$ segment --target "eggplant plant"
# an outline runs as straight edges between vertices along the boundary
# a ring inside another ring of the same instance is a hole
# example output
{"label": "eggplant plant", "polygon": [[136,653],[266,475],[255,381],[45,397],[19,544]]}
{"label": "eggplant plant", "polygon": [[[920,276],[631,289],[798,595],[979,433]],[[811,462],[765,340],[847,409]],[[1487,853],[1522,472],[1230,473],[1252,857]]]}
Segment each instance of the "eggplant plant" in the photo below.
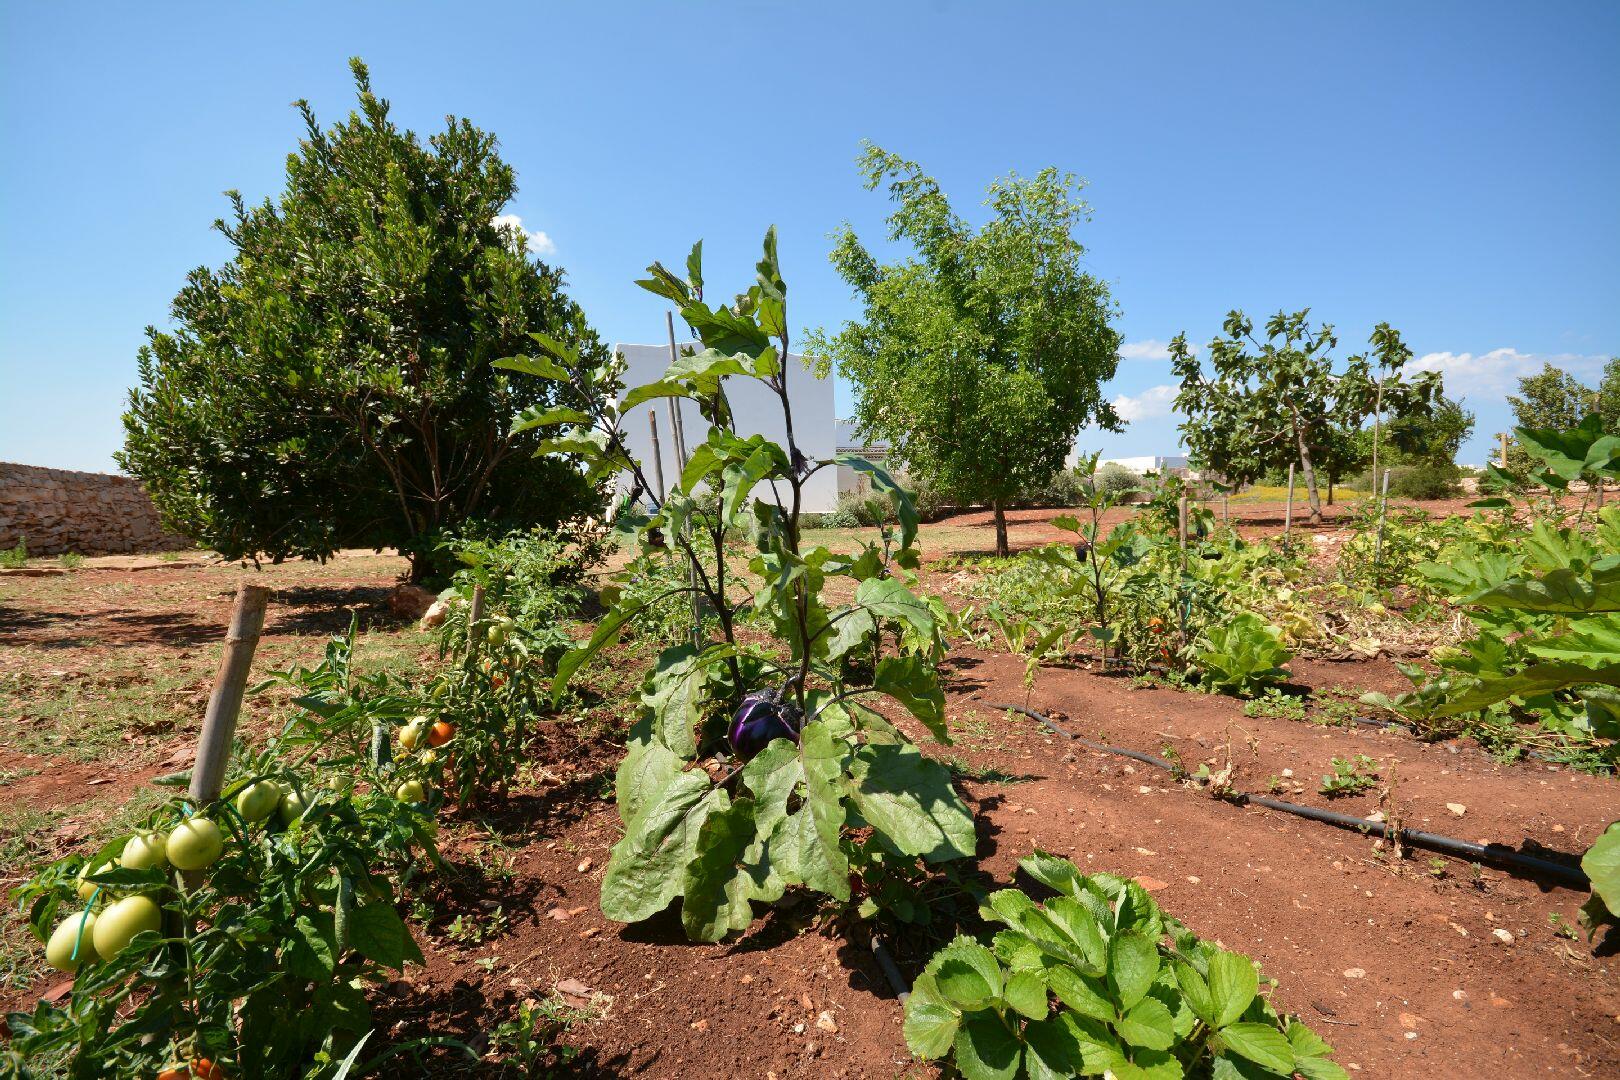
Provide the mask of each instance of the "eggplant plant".
{"label": "eggplant plant", "polygon": [[[589,639],[560,658],[551,693],[560,701],[575,674],[629,625],[667,605],[689,605],[699,614],[692,639],[665,648],[644,680],[641,713],[616,776],[617,805],[626,829],[608,864],[600,892],[603,914],[622,923],[646,920],[680,899],[685,930],[694,939],[717,940],[751,925],[754,901],[775,902],[791,886],[803,886],[847,903],[851,897],[851,847],[862,842],[899,856],[936,862],[970,856],[976,844],[972,819],[943,765],[925,756],[871,701],[884,695],[912,714],[938,742],[947,742],[943,695],[933,663],[943,646],[937,610],[907,585],[918,562],[918,515],[909,494],[883,469],[855,455],[810,460],[796,441],[789,380],[786,294],[773,229],[767,232],[754,283],[728,305],[705,302],[700,243],[692,249],[683,278],[655,262],[640,286],[674,304],[703,347],[675,359],[662,378],[619,395],[611,375],[559,340],[534,334],[540,353],[496,361],[504,369],[562,383],[565,405],[518,417],[516,427],[557,426],[539,452],[571,455],[593,480],[622,472],[630,485],[619,525],[638,550],[625,576],[661,563],[681,565],[662,592],[603,590],[608,610]],[[856,470],[892,507],[899,526],[847,555],[803,544],[801,521],[806,485],[817,472],[842,464]],[[620,423],[629,410],[660,398],[692,402],[709,425],[668,492],[657,491],[628,447]],[[769,388],[782,410],[784,442],[741,431],[725,390],[727,379],[754,379]],[[831,605],[822,590],[836,576],[851,580],[850,602]],[[744,617],[772,631],[768,646],[738,637]],[[746,574],[732,563],[737,548],[746,549]]]}

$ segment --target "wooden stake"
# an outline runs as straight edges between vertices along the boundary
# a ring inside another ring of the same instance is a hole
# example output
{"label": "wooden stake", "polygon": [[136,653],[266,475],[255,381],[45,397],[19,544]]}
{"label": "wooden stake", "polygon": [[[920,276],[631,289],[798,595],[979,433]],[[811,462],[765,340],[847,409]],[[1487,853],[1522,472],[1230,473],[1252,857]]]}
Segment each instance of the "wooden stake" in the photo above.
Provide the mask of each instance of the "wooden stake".
{"label": "wooden stake", "polygon": [[1291,534],[1292,508],[1295,480],[1295,464],[1290,464],[1288,473],[1287,490],[1287,499],[1285,511],[1285,527],[1284,540],[1287,544]]}
{"label": "wooden stake", "polygon": [[191,799],[199,806],[212,802],[220,795],[229,760],[240,710],[253,658],[262,629],[270,590],[266,587],[243,582],[238,586],[223,652],[201,729],[189,791]]}
{"label": "wooden stake", "polygon": [[1375,554],[1374,561],[1375,569],[1379,566],[1381,558],[1381,552],[1384,536],[1387,505],[1387,496],[1390,474],[1390,470],[1386,469],[1382,477],[1379,511],[1378,529],[1375,541]]}
{"label": "wooden stake", "polygon": [[656,493],[660,506],[665,500],[665,487],[661,456],[661,450],[655,410],[649,409],[648,414],[650,429],[653,461],[656,486]]}
{"label": "wooden stake", "polygon": [[1188,536],[1188,496],[1184,494],[1179,498],[1178,530],[1179,542],[1182,549],[1186,548]]}
{"label": "wooden stake", "polygon": [[[683,474],[688,460],[687,449],[684,438],[684,426],[678,398],[667,398],[671,421],[671,435],[679,469]],[[679,359],[672,312],[666,312],[670,361],[672,365]]]}
{"label": "wooden stake", "polygon": [[1507,469],[1509,456],[1509,434],[1506,432],[1499,433],[1500,447],[1500,467],[1505,470]]}
{"label": "wooden stake", "polygon": [[485,587],[481,585],[475,585],[473,591],[469,608],[468,623],[468,652],[470,657],[478,651],[477,646],[479,642],[478,625],[485,619],[486,598]]}

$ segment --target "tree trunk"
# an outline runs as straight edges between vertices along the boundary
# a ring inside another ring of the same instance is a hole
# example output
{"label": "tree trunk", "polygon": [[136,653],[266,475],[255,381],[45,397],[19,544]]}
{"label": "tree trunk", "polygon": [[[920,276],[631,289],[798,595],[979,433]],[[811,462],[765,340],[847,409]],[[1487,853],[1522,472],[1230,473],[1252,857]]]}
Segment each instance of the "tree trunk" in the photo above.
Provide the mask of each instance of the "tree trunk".
{"label": "tree trunk", "polygon": [[1004,558],[1009,556],[1010,552],[1005,511],[1001,503],[997,501],[992,504],[993,509],[996,535],[996,556]]}
{"label": "tree trunk", "polygon": [[1318,489],[1316,475],[1303,429],[1296,428],[1299,455],[1307,490],[1310,509],[1309,522],[1314,525],[1320,525],[1323,520],[1321,495]]}
{"label": "tree trunk", "polygon": [[431,567],[431,560],[428,552],[414,551],[410,554],[409,583],[413,585],[419,585],[428,577]]}

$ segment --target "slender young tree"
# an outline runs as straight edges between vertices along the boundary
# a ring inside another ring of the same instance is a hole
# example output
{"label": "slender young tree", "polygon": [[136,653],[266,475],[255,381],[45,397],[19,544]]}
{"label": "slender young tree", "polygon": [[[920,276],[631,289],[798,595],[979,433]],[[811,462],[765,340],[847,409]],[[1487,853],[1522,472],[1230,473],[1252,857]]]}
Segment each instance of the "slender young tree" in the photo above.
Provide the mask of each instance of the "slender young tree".
{"label": "slender young tree", "polygon": [[169,525],[231,557],[327,556],[341,546],[398,547],[411,553],[413,580],[426,575],[439,532],[481,519],[510,525],[553,524],[592,508],[595,496],[578,469],[559,459],[531,460],[546,430],[513,431],[513,413],[557,404],[558,387],[535,380],[513,381],[489,362],[527,348],[531,332],[544,332],[601,361],[607,353],[564,288],[562,272],[530,257],[521,232],[495,223],[516,189],[514,171],[498,157],[495,137],[453,117],[426,145],[391,121],[387,102],[373,94],[366,67],[355,60],[359,110],[327,130],[300,101],[307,134],[287,162],[286,187],[279,200],[250,207],[233,191],[233,220],[215,223],[236,251],[223,267],[195,269],[172,305],[173,330],[150,329],[139,359],[140,386],[131,393],[121,465],[143,481]]}
{"label": "slender young tree", "polygon": [[1181,334],[1172,341],[1172,365],[1180,385],[1175,407],[1187,418],[1180,428],[1192,459],[1235,483],[1251,482],[1271,471],[1298,464],[1307,491],[1312,524],[1322,520],[1318,473],[1324,466],[1335,475],[1344,465],[1352,436],[1372,416],[1384,421],[1426,411],[1440,386],[1438,374],[1425,372],[1408,381],[1401,372],[1411,353],[1389,324],[1378,324],[1371,336],[1372,353],[1349,357],[1340,371],[1331,354],[1338,344],[1332,325],[1311,326],[1308,309],[1290,314],[1279,312],[1266,322],[1263,340],[1255,336],[1253,323],[1240,311],[1229,312],[1221,336],[1210,342],[1210,370],[1207,374]]}
{"label": "slender young tree", "polygon": [[997,554],[1009,552],[1005,508],[1020,493],[1062,467],[1080,429],[1088,424],[1118,431],[1121,422],[1100,389],[1116,370],[1120,337],[1112,324],[1118,313],[1105,284],[1082,269],[1084,249],[1073,233],[1091,209],[1077,197],[1083,182],[1049,167],[1032,178],[1013,176],[994,182],[988,191],[989,222],[976,229],[955,213],[941,188],[915,164],[868,143],[858,162],[869,191],[888,180],[890,239],[911,245],[910,259],[881,265],[847,224],[837,235],[831,261],[864,306],[862,317],[835,331],[821,330],[809,334],[807,350],[849,378],[856,392],[856,426],[867,436],[889,440],[892,456],[906,472],[962,501],[989,505],[994,512]]}

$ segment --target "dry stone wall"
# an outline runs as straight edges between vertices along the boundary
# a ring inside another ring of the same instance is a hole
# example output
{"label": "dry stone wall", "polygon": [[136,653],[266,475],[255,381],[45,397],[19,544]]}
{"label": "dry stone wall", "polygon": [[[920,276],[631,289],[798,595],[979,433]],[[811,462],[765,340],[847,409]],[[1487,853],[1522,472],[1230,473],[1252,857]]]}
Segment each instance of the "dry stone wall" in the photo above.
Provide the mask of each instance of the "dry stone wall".
{"label": "dry stone wall", "polygon": [[92,555],[183,550],[194,546],[190,540],[163,529],[155,509],[139,481],[120,475],[62,470],[0,462],[0,547],[13,548],[21,538],[31,555],[51,555],[69,552]]}

